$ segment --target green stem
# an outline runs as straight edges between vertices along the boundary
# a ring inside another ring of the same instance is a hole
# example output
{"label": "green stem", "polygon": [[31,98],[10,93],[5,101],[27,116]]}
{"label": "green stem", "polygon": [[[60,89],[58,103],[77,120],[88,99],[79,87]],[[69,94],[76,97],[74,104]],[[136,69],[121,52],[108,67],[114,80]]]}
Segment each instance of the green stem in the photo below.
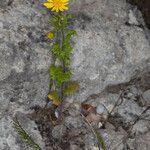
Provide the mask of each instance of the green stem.
{"label": "green stem", "polygon": [[[62,27],[61,32],[61,34],[62,38],[61,36],[62,40],[61,41],[62,43],[61,48],[63,52],[63,44],[65,36],[64,33],[64,29]],[[62,101],[64,97],[63,90],[64,92],[64,85],[66,84],[62,83],[61,87],[60,91],[61,89],[61,97]],[[64,73],[66,72],[66,68],[65,63],[62,59],[62,65]]]}
{"label": "green stem", "polygon": [[[56,89],[56,83],[53,79],[52,81],[52,78],[50,78],[49,91],[49,93],[54,90]],[[52,65],[55,65],[56,61],[56,57],[52,54]],[[58,40],[59,34],[57,29],[56,34],[56,41],[60,40],[59,39]],[[46,108],[48,104],[48,100],[44,107],[45,108]]]}
{"label": "green stem", "polygon": [[[56,85],[56,84],[54,80],[50,79],[49,91],[50,93],[53,89],[52,90],[53,86],[55,91]],[[53,60],[52,65],[55,65],[56,61],[56,57],[52,54],[52,62]],[[59,35],[58,30],[57,29],[56,34],[56,41],[60,40],[58,39]]]}
{"label": "green stem", "polygon": [[[67,69],[65,65],[65,62],[63,60],[62,63],[64,72],[66,72],[66,68]],[[65,38],[64,29],[62,29],[62,37],[63,41],[62,39],[63,42]],[[63,51],[63,46],[62,49]]]}
{"label": "green stem", "polygon": [[[61,39],[60,46],[63,52],[63,45],[65,37],[64,28],[65,27],[63,27],[60,32],[61,32]],[[65,83],[62,83],[60,91],[61,95],[61,99],[63,100],[64,96],[63,92],[65,87]],[[62,59],[62,67],[65,74],[66,71],[66,66],[64,61]],[[62,15],[60,11],[59,15],[61,16]],[[61,18],[61,17],[60,16],[60,18]],[[60,22],[61,22],[61,21],[60,20]]]}

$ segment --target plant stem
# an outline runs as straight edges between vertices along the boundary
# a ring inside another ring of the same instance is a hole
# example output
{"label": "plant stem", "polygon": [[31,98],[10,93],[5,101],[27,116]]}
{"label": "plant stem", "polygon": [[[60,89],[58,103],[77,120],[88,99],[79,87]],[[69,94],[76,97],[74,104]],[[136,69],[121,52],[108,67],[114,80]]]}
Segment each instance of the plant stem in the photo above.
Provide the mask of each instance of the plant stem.
{"label": "plant stem", "polygon": [[[51,78],[50,77],[49,92],[48,90],[49,94],[51,91],[56,89],[56,82]],[[56,57],[52,54],[52,65],[55,65],[56,61]],[[56,40],[57,42],[59,40],[58,36],[59,38],[59,34],[57,29],[56,34]],[[49,98],[47,96],[47,101],[44,107],[45,108],[46,108],[49,102]]]}
{"label": "plant stem", "polygon": [[[60,45],[63,52],[63,45],[65,37],[64,28],[64,26],[61,30],[61,45]],[[64,95],[63,90],[64,92],[65,83],[62,83],[60,91],[62,101],[64,97]],[[62,67],[65,74],[66,71],[66,66],[64,61],[62,59]],[[61,12],[60,15],[61,17]]]}

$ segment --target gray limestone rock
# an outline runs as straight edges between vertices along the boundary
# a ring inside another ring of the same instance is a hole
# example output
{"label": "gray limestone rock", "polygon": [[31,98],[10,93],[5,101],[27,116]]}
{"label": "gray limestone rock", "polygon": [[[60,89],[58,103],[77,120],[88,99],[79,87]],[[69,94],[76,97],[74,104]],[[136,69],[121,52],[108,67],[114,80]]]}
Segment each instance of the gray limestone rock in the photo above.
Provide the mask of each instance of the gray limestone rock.
{"label": "gray limestone rock", "polygon": [[[98,96],[95,103],[96,106],[102,103],[107,107],[114,104],[121,90],[120,85],[124,87],[128,84],[135,78],[141,79],[144,83],[145,87],[142,84],[141,91],[149,90],[150,84],[148,80],[150,75],[150,53],[149,32],[142,21],[143,20],[137,18],[136,12],[141,13],[137,10],[134,14],[131,11],[133,7],[124,0],[83,0],[81,1],[77,1],[71,8],[71,13],[76,17],[73,23],[73,27],[79,35],[73,39],[73,45],[74,51],[72,57],[73,80],[77,80],[80,84],[80,91],[71,98],[71,100],[82,102],[86,100],[94,94],[105,93],[105,95]],[[24,150],[23,145],[16,142],[17,138],[11,124],[12,118],[16,111],[25,112],[35,105],[44,106],[47,97],[49,82],[48,68],[51,63],[50,43],[46,40],[45,35],[50,29],[48,22],[49,18],[49,11],[44,8],[39,0],[2,0],[0,3],[0,132],[0,146],[1,150]],[[144,108],[135,101],[129,93],[131,100],[127,100],[116,110],[126,121],[133,121],[137,115],[140,115]],[[70,127],[74,126],[76,128],[82,127],[82,121],[76,117],[68,117],[66,120],[66,126]],[[114,92],[109,89],[110,85],[116,91]],[[130,24],[126,23],[130,20]],[[139,74],[142,77],[138,78]],[[146,141],[142,144],[147,144]]]}
{"label": "gray limestone rock", "polygon": [[52,134],[55,139],[60,139],[64,137],[62,136],[65,136],[67,128],[66,130],[66,126],[62,125],[57,125],[57,127],[56,125],[52,131]]}
{"label": "gray limestone rock", "polygon": [[[18,111],[17,113],[16,111],[15,117],[17,117],[17,118],[25,131],[29,134],[34,141],[36,143],[44,150],[45,148],[45,143],[44,143],[41,135],[35,122],[31,120],[24,114]],[[17,135],[18,137],[20,136],[18,135]]]}
{"label": "gray limestone rock", "polygon": [[148,90],[143,93],[143,97],[144,99],[146,104],[150,106],[150,90]]}
{"label": "gray limestone rock", "polygon": [[148,142],[150,139],[150,133],[146,133],[146,134],[141,135],[137,137],[134,139],[132,139],[128,140],[128,144],[131,149],[139,150],[143,149],[141,150],[149,150],[150,148],[150,143]]}
{"label": "gray limestone rock", "polygon": [[129,10],[129,22],[128,20],[129,24],[134,25],[139,25],[139,24],[136,17],[135,16],[132,10]]}

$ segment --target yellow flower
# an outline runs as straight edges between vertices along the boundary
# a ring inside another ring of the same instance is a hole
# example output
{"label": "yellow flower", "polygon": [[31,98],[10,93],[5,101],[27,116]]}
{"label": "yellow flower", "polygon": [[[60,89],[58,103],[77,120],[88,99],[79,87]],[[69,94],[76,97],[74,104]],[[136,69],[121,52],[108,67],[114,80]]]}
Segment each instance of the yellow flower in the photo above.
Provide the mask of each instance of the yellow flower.
{"label": "yellow flower", "polygon": [[54,33],[52,32],[48,32],[47,35],[48,40],[49,39],[53,39],[54,37]]}
{"label": "yellow flower", "polygon": [[69,0],[46,0],[48,1],[43,4],[46,8],[53,10],[51,11],[56,11],[57,12],[62,11],[62,12],[66,10],[68,10],[68,6]]}

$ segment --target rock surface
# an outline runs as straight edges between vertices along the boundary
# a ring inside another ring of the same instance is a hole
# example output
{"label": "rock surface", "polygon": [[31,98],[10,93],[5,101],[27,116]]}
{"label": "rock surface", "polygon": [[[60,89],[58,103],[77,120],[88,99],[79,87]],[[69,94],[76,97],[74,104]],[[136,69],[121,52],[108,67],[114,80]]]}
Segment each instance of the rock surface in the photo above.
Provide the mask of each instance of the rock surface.
{"label": "rock surface", "polygon": [[[96,106],[102,103],[107,108],[115,104],[121,92],[123,101],[119,107],[114,112],[114,117],[117,119],[114,124],[114,118],[110,119],[110,123],[116,127],[121,126],[121,131],[115,132],[114,128],[107,127],[104,131],[100,130],[108,146],[112,138],[118,137],[112,147],[115,147],[121,138],[125,136],[124,131],[129,126],[128,123],[133,123],[136,119],[149,105],[148,95],[149,95],[150,84],[149,80],[150,76],[150,52],[149,31],[145,26],[140,12],[134,8],[124,0],[83,0],[77,2],[71,7],[72,13],[75,17],[73,27],[78,31],[78,37],[73,38],[73,45],[74,49],[72,66],[73,72],[73,79],[79,81],[81,89],[79,93],[75,94],[72,98],[75,102],[80,102],[87,101]],[[23,144],[18,142],[18,137],[12,127],[12,119],[16,112],[26,113],[32,107],[38,105],[42,107],[45,105],[48,89],[49,76],[47,71],[51,61],[51,56],[49,43],[44,36],[50,29],[48,24],[49,12],[41,6],[41,2],[37,0],[2,0],[0,4],[0,132],[0,146],[1,150],[28,150]],[[149,133],[150,127],[149,116],[147,120],[139,121],[133,128],[136,135],[129,144],[125,145],[120,144],[117,150],[121,150],[127,145],[133,149],[137,149],[137,141],[142,144],[138,148],[148,150],[150,149],[149,140],[150,136]],[[84,149],[90,150],[97,149],[95,140],[89,131],[84,134],[83,139],[76,139],[87,146],[76,144],[73,138],[70,142],[71,144],[70,149]],[[73,130],[82,129],[83,121],[79,118],[78,110],[76,116],[72,115],[73,109],[64,121],[67,128],[76,128]],[[58,144],[56,149],[63,149]],[[145,115],[150,115],[148,110]],[[140,127],[144,127],[143,131]],[[52,149],[49,146],[48,150]],[[111,135],[107,135],[111,132]]]}
{"label": "rock surface", "polygon": [[146,23],[149,29],[150,29],[150,1],[148,0],[128,0],[131,4],[136,5],[138,9],[140,9],[142,13]]}

